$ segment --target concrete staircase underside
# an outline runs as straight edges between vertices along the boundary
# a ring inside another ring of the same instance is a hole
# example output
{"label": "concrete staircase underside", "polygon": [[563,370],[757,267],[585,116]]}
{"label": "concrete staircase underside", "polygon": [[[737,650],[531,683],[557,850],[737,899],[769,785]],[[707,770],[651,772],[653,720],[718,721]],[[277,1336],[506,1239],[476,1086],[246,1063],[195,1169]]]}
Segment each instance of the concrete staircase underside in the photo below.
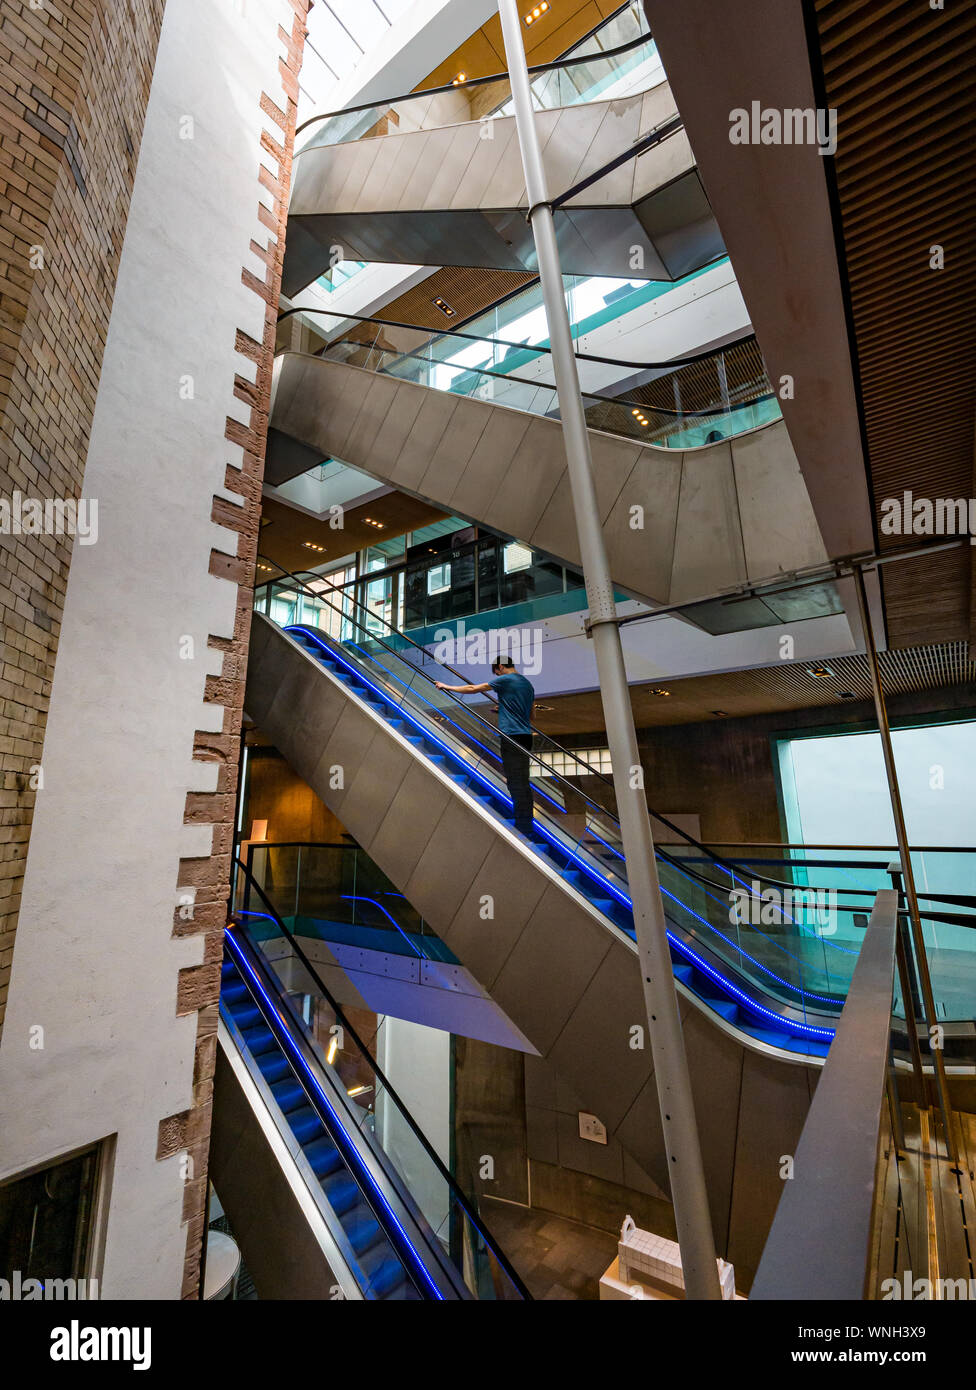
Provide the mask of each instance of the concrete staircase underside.
{"label": "concrete staircase underside", "polygon": [[[315,356],[285,352],[277,359],[266,480],[277,485],[331,455],[400,490],[525,542],[574,567],[580,562],[560,421],[488,402],[445,392]],[[598,502],[615,583],[626,593],[654,604],[674,603],[826,560],[826,552],[785,425],[779,421],[723,442],[689,450],[659,448],[593,430],[589,432]]]}
{"label": "concrete staircase underside", "polygon": [[[282,291],[291,298],[334,263],[337,246],[343,259],[426,265],[460,265],[512,270],[537,269],[514,118],[500,116],[489,121],[402,132],[343,144],[308,147],[295,158]],[[670,280],[680,278],[722,254],[724,247],[684,132],[681,128],[645,153],[627,161],[572,198],[555,213],[561,260],[565,273]],[[669,88],[664,84],[640,95],[541,112],[537,118],[550,197],[556,197],[591,176],[677,114]]]}

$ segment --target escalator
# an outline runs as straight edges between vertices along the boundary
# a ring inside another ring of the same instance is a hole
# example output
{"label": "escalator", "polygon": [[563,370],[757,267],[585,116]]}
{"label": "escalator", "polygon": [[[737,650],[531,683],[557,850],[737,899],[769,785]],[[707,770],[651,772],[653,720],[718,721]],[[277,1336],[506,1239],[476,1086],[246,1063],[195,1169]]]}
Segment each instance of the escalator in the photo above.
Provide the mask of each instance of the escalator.
{"label": "escalator", "polygon": [[[274,595],[303,594],[310,621],[282,626],[254,613],[245,710],[474,979],[654,1181],[667,1191],[668,1179],[651,1060],[642,1043],[644,1010],[625,864],[608,782],[540,732],[532,754],[535,827],[530,839],[512,830],[497,729],[476,709],[435,683],[466,681],[347,592],[337,600],[283,571]],[[812,891],[715,853],[664,820],[669,843],[658,843],[658,864],[716,1236],[721,1251],[746,1273],[754,1267],[778,1196],[780,1155],[794,1152],[817,1075],[846,996],[875,887],[843,889],[827,905]],[[954,920],[934,898],[924,911],[934,922]]]}
{"label": "escalator", "polygon": [[219,1043],[210,1170],[262,1298],[306,1298],[387,1301],[520,1300],[528,1295],[473,1208],[414,1122],[292,933],[239,860],[237,873],[248,876],[248,897],[260,910],[235,911],[226,932],[221,978]]}
{"label": "escalator", "polygon": [[[644,1009],[619,828],[608,809],[551,773],[544,758],[558,749],[539,734],[535,759],[536,830],[530,842],[505,823],[510,806],[501,772],[497,729],[458,697],[436,689],[434,680],[458,678],[372,614],[359,615],[348,597],[339,612],[322,593],[310,592],[324,626],[296,625],[283,630],[258,612],[254,614],[245,707],[248,714],[539,1053],[549,1060],[631,1156],[666,1191],[668,1182],[651,1060],[642,1043]],[[795,911],[770,928],[730,919],[730,890],[743,888],[742,878],[723,861],[712,859],[707,873],[681,859],[708,852],[687,839],[659,853],[672,951],[698,1111],[713,1218],[720,1246],[746,1270],[754,1264],[777,1197],[776,1185],[735,1185],[736,1174],[778,1161],[799,1136],[818,1066],[829,1044],[857,952],[836,949]]]}
{"label": "escalator", "polygon": [[[346,260],[445,266],[458,265],[515,271],[536,269],[521,160],[506,73],[392,98],[377,105],[315,116],[313,137],[295,156],[282,291],[290,298],[330,269],[338,245]],[[652,40],[646,34],[599,55],[558,61],[532,71],[546,168],[563,265],[568,273],[677,279],[722,254],[723,245],[668,85],[662,79]],[[606,100],[594,99],[613,87],[621,56],[653,61],[647,70],[651,88]]]}
{"label": "escalator", "polygon": [[[266,480],[278,485],[331,456],[403,492],[514,537],[571,566],[579,566],[578,542],[548,348],[361,318],[350,327],[325,314],[322,327],[332,335],[321,356],[284,352],[275,361]],[[750,336],[672,363],[629,363],[578,353],[596,490],[614,581],[624,593],[655,604],[677,603],[787,571],[823,564],[827,557],[813,509],[755,339]],[[839,610],[820,590],[791,596],[784,620]],[[627,371],[632,385],[616,393],[589,384],[606,380],[608,370]]]}

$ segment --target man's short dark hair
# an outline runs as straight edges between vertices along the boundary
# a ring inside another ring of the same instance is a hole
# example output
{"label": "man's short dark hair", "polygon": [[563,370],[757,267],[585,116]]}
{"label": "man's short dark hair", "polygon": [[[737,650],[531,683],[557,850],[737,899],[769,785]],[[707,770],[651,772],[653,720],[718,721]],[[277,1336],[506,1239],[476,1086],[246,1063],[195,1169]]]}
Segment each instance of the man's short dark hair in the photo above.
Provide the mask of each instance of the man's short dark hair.
{"label": "man's short dark hair", "polygon": [[504,670],[515,671],[514,663],[510,656],[500,656],[492,663],[492,671]]}

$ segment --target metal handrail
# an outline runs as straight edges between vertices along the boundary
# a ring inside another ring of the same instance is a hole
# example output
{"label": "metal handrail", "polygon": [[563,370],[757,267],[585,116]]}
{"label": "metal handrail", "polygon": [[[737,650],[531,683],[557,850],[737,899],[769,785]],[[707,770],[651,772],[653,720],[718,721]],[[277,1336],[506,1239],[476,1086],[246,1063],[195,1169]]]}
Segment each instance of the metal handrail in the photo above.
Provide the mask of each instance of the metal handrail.
{"label": "metal handrail", "polygon": [[[675,409],[636,400],[626,396],[609,396],[599,392],[584,389],[580,392],[585,402],[597,401],[607,404],[623,406],[637,406],[656,415],[679,420],[701,418],[724,417],[732,409],[759,404],[775,397],[773,390],[749,398],[704,409]],[[465,372],[495,378],[506,383],[524,384],[538,390],[543,389],[555,392],[555,386],[550,383],[526,378],[487,367],[458,367]],[[394,353],[399,361],[410,359],[432,365],[432,359],[420,353],[407,350],[380,348],[367,344],[355,344],[373,352]],[[455,366],[450,362],[436,365]],[[715,349],[710,355],[723,350]],[[338,345],[331,342],[328,347]],[[318,310],[312,312],[328,312]],[[323,360],[328,360],[323,354]]]}
{"label": "metal handrail", "polygon": [[[456,92],[460,87],[467,88],[482,86],[510,79],[507,70],[501,73],[466,80],[459,84],[451,83],[346,107],[310,117],[296,128],[295,138],[313,124],[343,115],[351,115],[393,105],[400,102]],[[587,55],[574,55],[527,68],[530,76],[574,66],[591,63],[602,58],[611,58],[623,55],[653,41],[652,35],[648,32],[611,49],[603,50]],[[588,38],[602,26],[597,26]]]}
{"label": "metal handrail", "polygon": [[[441,328],[427,329],[421,326],[345,312],[330,311],[317,307],[294,306],[278,314],[278,323],[297,313],[320,314],[342,320],[350,320],[418,332],[428,332],[436,339],[456,337],[475,342],[525,350],[538,355],[551,355],[551,348],[543,344],[538,345],[497,338],[486,338],[482,335],[467,333],[462,330]],[[638,370],[659,370],[663,372],[675,367],[692,365],[757,339],[754,331],[728,342],[685,357],[668,359],[662,362],[638,362],[579,352],[575,353],[577,360]],[[516,381],[524,379],[493,372],[489,374],[505,376],[506,380]],[[407,351],[402,351],[400,356],[417,356]],[[332,346],[341,339],[329,340],[328,346]],[[536,387],[547,383],[529,382]],[[478,369],[466,367],[462,370],[474,371]],[[585,396],[595,394],[583,391]],[[370,347],[366,342],[362,347]]]}
{"label": "metal handrail", "polygon": [[447,1184],[452,1194],[506,1274],[525,1299],[532,1297],[502,1251],[498,1247],[457,1182],[438,1155],[346,1016],[298,942],[294,933],[284,922],[251,872],[235,852],[233,860],[263,901],[269,915],[286,938],[333,1011],[346,1036],[350,1037],[377,1079],[403,1116],[412,1132]]}

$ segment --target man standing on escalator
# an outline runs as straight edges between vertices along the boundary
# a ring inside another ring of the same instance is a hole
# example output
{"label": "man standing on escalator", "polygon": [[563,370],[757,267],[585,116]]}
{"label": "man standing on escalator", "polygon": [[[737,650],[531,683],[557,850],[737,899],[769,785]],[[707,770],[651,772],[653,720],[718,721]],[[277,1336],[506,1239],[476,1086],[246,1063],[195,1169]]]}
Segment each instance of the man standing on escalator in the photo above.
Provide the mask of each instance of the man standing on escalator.
{"label": "man standing on escalator", "polygon": [[531,713],[534,700],[534,688],[527,678],[516,671],[512,659],[504,655],[492,664],[493,680],[481,684],[453,686],[437,681],[437,688],[460,694],[494,691],[498,700],[498,723],[503,771],[513,804],[515,829],[530,836],[533,826],[533,802],[530,781],[530,756],[532,745]]}

